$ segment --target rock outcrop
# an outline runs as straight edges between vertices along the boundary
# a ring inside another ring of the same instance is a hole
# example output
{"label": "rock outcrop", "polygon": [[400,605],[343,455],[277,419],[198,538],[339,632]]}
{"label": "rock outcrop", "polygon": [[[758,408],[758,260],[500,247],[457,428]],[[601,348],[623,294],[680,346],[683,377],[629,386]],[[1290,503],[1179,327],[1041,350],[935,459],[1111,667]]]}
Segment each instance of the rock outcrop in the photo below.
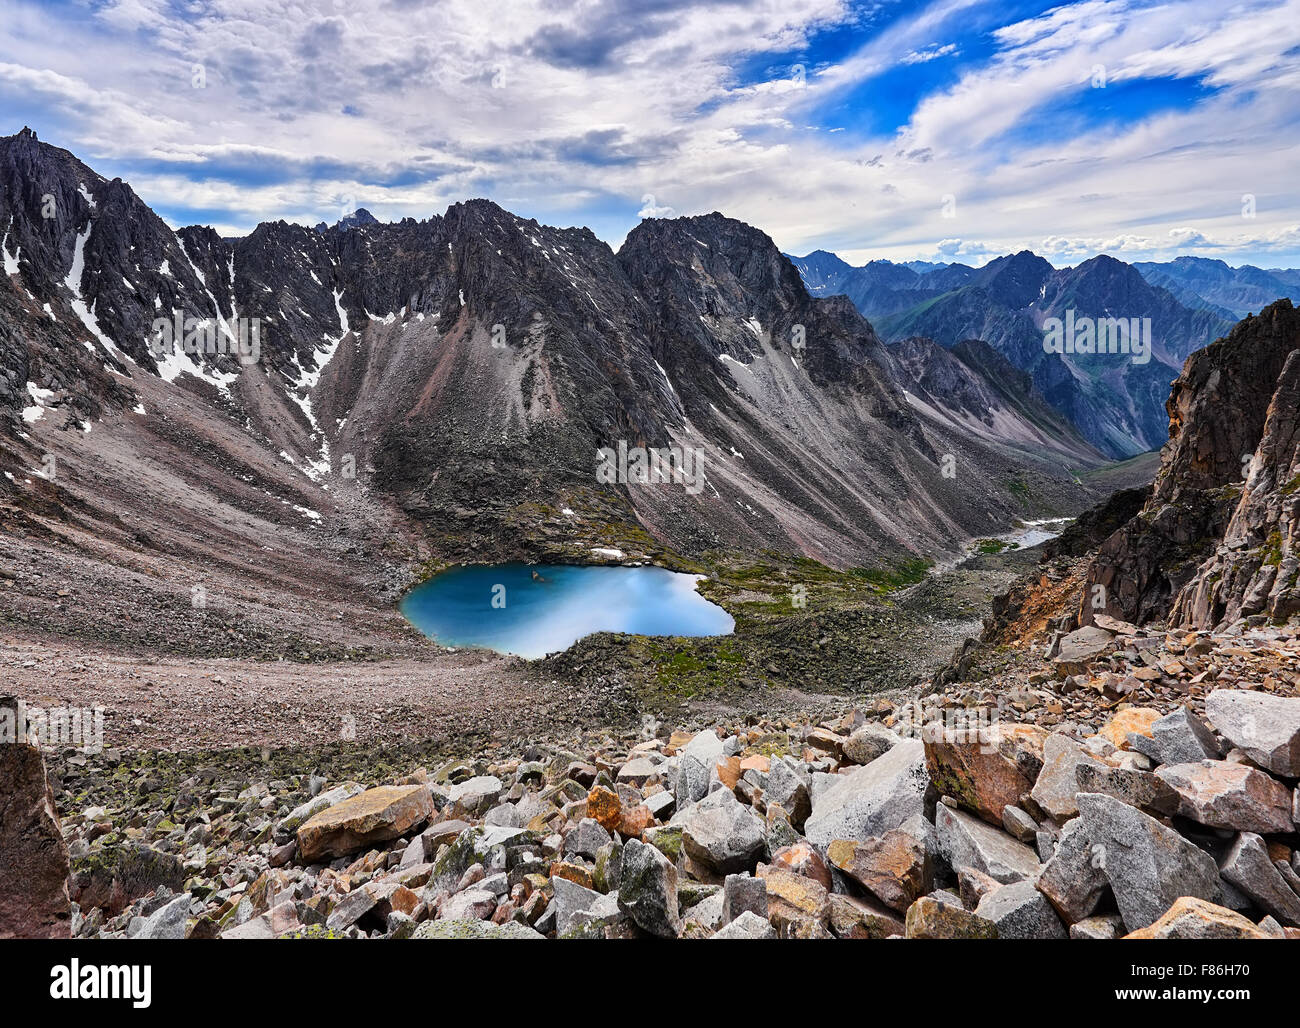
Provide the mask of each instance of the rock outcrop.
{"label": "rock outcrop", "polygon": [[1243,320],[1225,337],[1189,356],[1169,398],[1170,433],[1151,495],[1140,512],[1101,544],[1088,569],[1078,617],[1086,625],[1100,612],[1138,623],[1169,617],[1173,623],[1209,628],[1255,614],[1281,621],[1299,609],[1297,531],[1300,510],[1300,356],[1300,314],[1289,300],[1279,300],[1256,316]]}
{"label": "rock outcrop", "polygon": [[68,885],[70,874],[69,857],[40,748],[18,737],[17,704],[9,697],[0,698],[0,938],[67,938],[70,933],[71,910]]}

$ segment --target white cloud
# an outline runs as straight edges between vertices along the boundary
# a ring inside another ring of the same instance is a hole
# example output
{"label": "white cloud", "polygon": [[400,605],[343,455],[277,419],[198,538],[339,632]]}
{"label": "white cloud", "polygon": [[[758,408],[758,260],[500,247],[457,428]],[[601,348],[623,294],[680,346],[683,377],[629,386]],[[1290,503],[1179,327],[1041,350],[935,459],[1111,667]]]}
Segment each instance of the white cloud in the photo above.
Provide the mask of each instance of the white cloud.
{"label": "white cloud", "polygon": [[[719,210],[763,228],[787,251],[834,248],[851,259],[922,257],[951,251],[966,261],[1026,247],[1113,247],[1124,254],[1164,254],[1181,246],[1236,254],[1296,252],[1300,204],[1294,184],[1300,136],[1300,26],[1292,0],[1246,0],[1227,10],[1216,0],[1153,4],[1130,0],[1082,0],[1006,26],[993,0],[935,0],[878,30],[845,0],[665,0],[649,5],[601,0],[514,0],[507,16],[479,0],[442,0],[437,4],[366,0],[318,4],[313,13],[265,0],[213,0],[184,13],[165,0],[113,0],[79,20],[33,2],[10,1],[0,51],[0,99],[15,119],[112,174],[117,166],[147,202],[245,231],[269,217],[310,223],[337,216],[339,197],[350,196],[382,218],[424,217],[477,194],[561,223],[590,223],[614,246],[639,217]],[[1049,139],[1020,131],[1045,110],[1091,97],[1102,112],[1143,76],[1200,78],[1219,91],[1135,122],[1076,115]],[[872,77],[902,67],[919,76],[941,56],[960,77],[923,98],[900,131],[867,132],[846,97],[868,95]],[[864,43],[841,61],[819,63],[799,48],[822,27],[856,23]],[[989,33],[994,55],[974,62],[966,38]],[[1093,67],[1105,66],[1107,88],[1090,90]],[[1242,195],[1256,196],[1255,218],[1242,219]],[[941,216],[945,195],[956,197],[956,219]],[[757,82],[737,70],[767,67]],[[192,88],[198,65],[206,87]]]}
{"label": "white cloud", "polygon": [[951,43],[940,46],[936,45],[919,50],[911,50],[900,59],[900,63],[906,65],[921,64],[948,56],[955,56],[960,52],[955,44]]}
{"label": "white cloud", "polygon": [[647,193],[642,198],[642,208],[636,213],[639,218],[671,218],[674,213],[673,208],[657,204],[654,194]]}

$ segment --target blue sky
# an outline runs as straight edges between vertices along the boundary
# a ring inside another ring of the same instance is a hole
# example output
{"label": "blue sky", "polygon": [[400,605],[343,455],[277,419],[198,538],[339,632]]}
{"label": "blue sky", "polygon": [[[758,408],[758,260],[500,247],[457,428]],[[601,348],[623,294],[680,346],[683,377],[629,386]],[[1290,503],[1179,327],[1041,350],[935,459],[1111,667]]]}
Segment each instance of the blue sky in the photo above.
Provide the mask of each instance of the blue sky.
{"label": "blue sky", "polygon": [[0,0],[0,134],[31,125],[46,141],[67,147],[105,176],[121,176],[173,225],[201,222],[238,235],[262,220],[333,221],[359,204],[384,220],[435,215],[457,200],[483,195],[524,216],[555,224],[586,224],[615,247],[642,216],[721,211],[765,229],[787,252],[833,249],[856,263],[874,258],[982,261],[1027,247],[1065,265],[1104,251],[1131,261],[1191,253],[1266,266],[1300,266],[1300,0],[1091,0],[1062,4],[1015,0],[733,0],[340,0],[291,4],[254,0]]}

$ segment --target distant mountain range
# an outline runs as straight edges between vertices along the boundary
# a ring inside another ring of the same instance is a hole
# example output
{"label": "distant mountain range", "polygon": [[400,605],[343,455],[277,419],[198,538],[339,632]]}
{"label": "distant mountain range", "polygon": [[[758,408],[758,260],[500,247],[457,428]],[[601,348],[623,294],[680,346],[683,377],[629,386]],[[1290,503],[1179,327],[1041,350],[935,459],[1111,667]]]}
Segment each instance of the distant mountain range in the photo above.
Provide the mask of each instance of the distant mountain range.
{"label": "distant mountain range", "polygon": [[[1039,392],[1095,446],[1111,457],[1123,457],[1160,447],[1167,437],[1168,421],[1165,406],[1170,384],[1190,354],[1226,333],[1238,319],[1283,297],[1300,296],[1300,271],[1230,267],[1221,261],[1186,256],[1164,263],[1128,264],[1104,255],[1061,270],[1029,251],[998,258],[978,269],[962,264],[933,265],[901,264],[880,260],[855,268],[832,253],[816,251],[804,257],[791,257],[813,296],[846,295],[888,344],[920,335],[948,348],[973,337],[985,341],[1017,368],[1028,373]],[[1149,318],[1150,356],[1144,361],[1121,353],[1045,352],[1043,338],[1055,319],[1066,322],[1072,323],[1141,325]]]}
{"label": "distant mountain range", "polygon": [[[1106,460],[1006,355],[1018,352],[984,331],[888,348],[851,302],[814,295],[765,233],[720,214],[641,222],[616,253],[587,229],[548,228],[481,199],[453,205],[442,215],[382,224],[362,210],[329,227],[267,222],[237,240],[198,226],[173,231],[121,179],[106,180],[69,153],[24,132],[0,140],[0,469],[0,501],[34,503],[25,483],[46,454],[68,457],[52,494],[100,532],[118,532],[131,522],[121,506],[100,525],[94,514],[107,481],[122,504],[146,503],[148,517],[168,517],[165,498],[204,485],[251,514],[311,518],[378,504],[424,527],[448,551],[525,554],[540,540],[595,548],[647,539],[687,554],[718,548],[799,552],[837,566],[948,552],[1021,516],[1079,510],[1097,496],[1085,473]],[[622,443],[634,448],[693,448],[704,454],[702,489],[597,481],[596,451]],[[1018,257],[1002,275],[978,272],[988,303],[1024,303],[1038,291],[1036,263],[1014,290]],[[216,342],[256,342],[245,354],[179,345],[190,324],[214,326]],[[936,283],[961,272],[918,264],[899,273]]]}

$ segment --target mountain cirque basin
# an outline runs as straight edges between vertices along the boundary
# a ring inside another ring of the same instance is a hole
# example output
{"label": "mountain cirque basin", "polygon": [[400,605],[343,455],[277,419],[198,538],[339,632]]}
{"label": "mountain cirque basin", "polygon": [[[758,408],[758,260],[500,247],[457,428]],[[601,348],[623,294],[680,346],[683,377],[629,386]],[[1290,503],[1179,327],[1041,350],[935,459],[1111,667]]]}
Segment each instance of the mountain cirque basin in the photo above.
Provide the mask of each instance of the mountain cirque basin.
{"label": "mountain cirque basin", "polygon": [[568,648],[573,642],[599,631],[652,636],[711,636],[731,634],[735,626],[732,616],[694,591],[699,577],[655,567],[619,567],[515,564],[464,566],[450,569],[417,586],[402,600],[402,612],[417,628],[440,643],[451,646],[479,646],[532,660]]}

